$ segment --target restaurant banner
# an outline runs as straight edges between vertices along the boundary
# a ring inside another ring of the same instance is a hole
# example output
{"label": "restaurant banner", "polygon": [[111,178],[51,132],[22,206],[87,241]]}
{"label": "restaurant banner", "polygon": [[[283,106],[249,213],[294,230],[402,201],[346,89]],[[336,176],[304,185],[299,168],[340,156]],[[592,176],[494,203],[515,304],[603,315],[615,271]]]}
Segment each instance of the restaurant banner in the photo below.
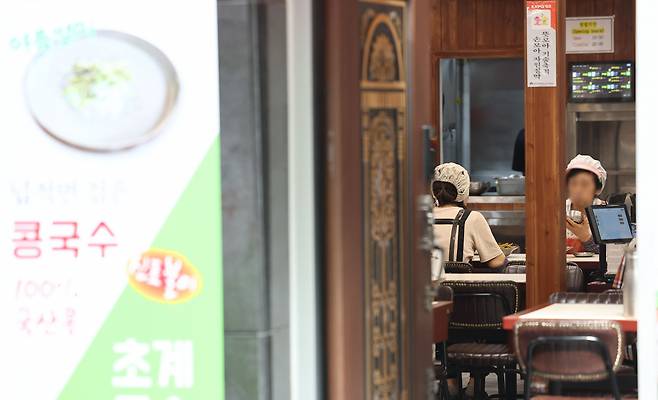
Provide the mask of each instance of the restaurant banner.
{"label": "restaurant banner", "polygon": [[216,1],[98,0],[23,0],[4,4],[0,13],[0,104],[1,108],[0,179],[0,322],[3,383],[0,398],[16,400],[187,400],[224,399],[221,249],[221,207],[217,35]]}
{"label": "restaurant banner", "polygon": [[527,1],[526,25],[527,37],[527,87],[555,87],[557,83],[557,75],[556,71],[557,67],[556,49],[557,31],[557,1]]}
{"label": "restaurant banner", "polygon": [[601,17],[570,17],[566,18],[566,53],[614,53],[614,16],[605,16]]}

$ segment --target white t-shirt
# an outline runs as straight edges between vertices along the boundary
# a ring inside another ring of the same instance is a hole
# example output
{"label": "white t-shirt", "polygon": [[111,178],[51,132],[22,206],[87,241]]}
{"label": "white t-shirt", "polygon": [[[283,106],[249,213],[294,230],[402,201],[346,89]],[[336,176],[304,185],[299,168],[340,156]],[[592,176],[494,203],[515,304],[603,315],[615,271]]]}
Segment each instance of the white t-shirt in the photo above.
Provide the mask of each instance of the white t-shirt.
{"label": "white t-shirt", "polygon": [[[465,224],[463,256],[463,262],[470,262],[474,256],[476,249],[479,254],[480,261],[484,263],[489,261],[502,254],[503,254],[486,220],[482,214],[472,210]],[[449,260],[449,253],[452,225],[434,225],[434,238],[435,242],[442,251],[444,261]],[[435,207],[433,212],[435,219],[454,219],[462,208],[456,207]],[[457,249],[458,235],[459,229],[457,227],[454,249],[455,258],[458,258]]]}

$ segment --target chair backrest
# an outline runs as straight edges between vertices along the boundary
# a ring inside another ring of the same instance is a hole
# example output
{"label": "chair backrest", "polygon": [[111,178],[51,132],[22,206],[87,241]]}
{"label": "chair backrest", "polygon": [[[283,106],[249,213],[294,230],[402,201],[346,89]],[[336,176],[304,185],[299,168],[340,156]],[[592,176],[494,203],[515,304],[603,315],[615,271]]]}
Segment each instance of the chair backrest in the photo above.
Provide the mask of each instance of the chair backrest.
{"label": "chair backrest", "polygon": [[[623,296],[623,289],[609,289],[604,292],[604,293],[609,294],[614,294],[618,295]],[[623,298],[622,299],[623,301]]]}
{"label": "chair backrest", "polygon": [[577,265],[572,263],[568,263],[565,268],[566,282],[566,290],[569,292],[579,292],[583,289],[584,275],[582,269]]}
{"label": "chair backrest", "polygon": [[623,304],[623,294],[616,291],[614,292],[595,293],[583,292],[556,292],[551,294],[549,298],[549,303],[554,304],[558,303],[565,304]]}
{"label": "chair backrest", "polygon": [[450,328],[475,329],[502,329],[502,317],[518,312],[519,302],[519,292],[517,284],[512,281],[501,281],[497,282],[485,281],[444,281],[441,285],[450,287],[453,291],[453,310],[450,323]]}
{"label": "chair backrest", "polygon": [[473,269],[472,265],[464,262],[446,261],[444,264],[444,269],[446,273],[472,273]]}
{"label": "chair backrest", "polygon": [[606,378],[610,378],[608,370],[616,371],[621,364],[624,345],[624,336],[617,322],[606,320],[520,320],[516,325],[514,331],[514,346],[521,368],[526,372],[530,366],[533,375],[537,375],[550,380],[580,382],[602,380]]}

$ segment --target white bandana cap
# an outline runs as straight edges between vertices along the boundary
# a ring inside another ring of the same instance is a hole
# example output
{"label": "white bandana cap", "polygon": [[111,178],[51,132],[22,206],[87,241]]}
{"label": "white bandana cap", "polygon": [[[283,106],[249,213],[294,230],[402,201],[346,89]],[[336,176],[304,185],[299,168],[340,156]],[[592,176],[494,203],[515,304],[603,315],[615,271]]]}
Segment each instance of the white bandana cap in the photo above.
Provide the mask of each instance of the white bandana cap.
{"label": "white bandana cap", "polygon": [[571,160],[567,166],[566,173],[572,170],[577,169],[588,171],[594,173],[598,179],[601,184],[601,188],[597,194],[600,194],[605,186],[607,178],[607,173],[600,162],[588,155],[583,155],[579,154]]}
{"label": "white bandana cap", "polygon": [[[454,185],[457,190],[457,196],[455,200],[457,202],[463,202],[467,200],[469,196],[470,182],[470,177],[467,171],[461,165],[454,163],[445,163],[435,167],[432,179],[432,187],[435,182],[445,182]],[[432,189],[432,194],[434,197],[434,193]]]}

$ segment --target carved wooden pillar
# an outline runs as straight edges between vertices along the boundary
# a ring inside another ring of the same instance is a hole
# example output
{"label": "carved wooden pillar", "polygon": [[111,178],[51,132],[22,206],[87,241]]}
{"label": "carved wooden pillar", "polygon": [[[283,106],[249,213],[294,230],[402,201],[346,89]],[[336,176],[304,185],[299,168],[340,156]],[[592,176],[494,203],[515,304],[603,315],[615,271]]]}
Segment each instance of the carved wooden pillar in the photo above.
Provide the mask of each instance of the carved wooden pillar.
{"label": "carved wooden pillar", "polygon": [[406,5],[403,1],[360,1],[361,35],[361,118],[364,227],[364,273],[366,361],[366,399],[399,399],[408,397],[408,371],[406,350],[408,342],[406,324],[407,297],[406,293],[408,216],[407,209],[407,83],[405,67],[405,53]]}

